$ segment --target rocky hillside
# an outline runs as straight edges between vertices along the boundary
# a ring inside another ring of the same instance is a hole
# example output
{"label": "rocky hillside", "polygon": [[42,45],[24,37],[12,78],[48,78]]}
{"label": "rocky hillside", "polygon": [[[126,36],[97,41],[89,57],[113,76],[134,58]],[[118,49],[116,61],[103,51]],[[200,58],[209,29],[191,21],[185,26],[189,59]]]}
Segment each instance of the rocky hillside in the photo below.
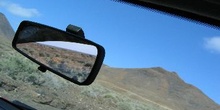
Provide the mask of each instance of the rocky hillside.
{"label": "rocky hillside", "polygon": [[12,40],[13,37],[15,32],[14,31],[11,26],[4,14],[3,15],[0,11],[0,36],[3,36],[9,39],[10,40]]}
{"label": "rocky hillside", "polygon": [[170,108],[174,110],[220,110],[220,106],[218,105],[209,98],[204,94],[197,88],[192,85],[186,83],[179,77],[177,73],[173,72],[166,71],[166,70],[160,67],[151,68],[135,69],[112,68],[106,66],[101,69],[98,80],[100,80],[100,84],[104,86],[114,85],[113,89],[119,92],[127,94],[132,93],[130,96],[137,99],[142,100],[146,102],[152,102],[158,105],[161,105],[165,107]]}
{"label": "rocky hillside", "polygon": [[209,98],[198,89],[192,85],[186,83],[179,77],[177,73],[167,71],[160,67],[136,69],[113,68],[103,65],[99,74],[96,80],[92,85],[81,87],[64,80],[50,72],[42,73],[37,70],[38,65],[35,64],[14,51],[10,46],[10,39],[14,32],[3,14],[0,14],[0,76],[0,95],[10,100],[18,100],[35,108],[41,110],[113,110],[220,110],[220,106]]}

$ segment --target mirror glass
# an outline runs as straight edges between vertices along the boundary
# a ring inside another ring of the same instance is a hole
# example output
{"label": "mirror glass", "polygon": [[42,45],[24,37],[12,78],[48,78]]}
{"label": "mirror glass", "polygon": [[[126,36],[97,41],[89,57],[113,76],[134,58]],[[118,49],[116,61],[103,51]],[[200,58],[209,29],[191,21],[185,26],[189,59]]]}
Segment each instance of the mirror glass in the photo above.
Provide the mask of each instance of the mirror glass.
{"label": "mirror glass", "polygon": [[56,31],[52,29],[43,27],[37,27],[31,26],[25,28],[19,33],[18,38],[16,44],[17,49],[18,49],[30,57],[36,60],[49,68],[62,74],[73,80],[80,82],[84,82],[86,80],[90,73],[96,60],[97,52],[97,48],[93,45],[83,40],[65,33]]}

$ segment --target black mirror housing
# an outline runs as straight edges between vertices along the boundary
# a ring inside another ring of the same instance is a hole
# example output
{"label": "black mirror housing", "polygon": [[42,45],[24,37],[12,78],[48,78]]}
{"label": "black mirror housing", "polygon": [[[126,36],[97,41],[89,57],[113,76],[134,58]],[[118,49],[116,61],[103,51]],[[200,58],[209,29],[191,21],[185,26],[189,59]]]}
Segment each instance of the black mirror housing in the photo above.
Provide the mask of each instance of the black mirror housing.
{"label": "black mirror housing", "polygon": [[72,82],[78,85],[88,85],[92,83],[95,79],[102,65],[104,59],[105,53],[105,49],[100,45],[84,38],[82,36],[72,33],[60,30],[52,27],[37,23],[29,21],[22,21],[19,26],[15,34],[15,36],[12,42],[12,47],[17,51],[34,62],[38,64],[41,70],[48,70],[63,78]]}

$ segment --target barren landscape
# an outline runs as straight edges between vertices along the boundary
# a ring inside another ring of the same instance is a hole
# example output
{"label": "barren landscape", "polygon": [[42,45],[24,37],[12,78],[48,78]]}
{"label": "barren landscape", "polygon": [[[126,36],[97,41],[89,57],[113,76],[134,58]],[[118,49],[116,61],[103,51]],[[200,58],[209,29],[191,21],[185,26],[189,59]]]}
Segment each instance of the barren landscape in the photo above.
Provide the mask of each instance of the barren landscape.
{"label": "barren landscape", "polygon": [[[11,34],[0,33],[0,40],[0,96],[13,101],[17,100],[39,110],[220,110],[220,106],[213,101],[208,97],[204,93],[194,86],[186,83],[180,78],[176,72],[171,72],[166,70],[161,67],[145,68],[113,68],[103,64],[97,78],[93,84],[89,86],[78,86],[70,82],[65,80],[50,72],[43,73],[38,70],[37,71],[38,65],[21,55],[11,48]],[[10,27],[7,20],[3,14],[0,14],[0,32],[8,31],[1,27]]]}

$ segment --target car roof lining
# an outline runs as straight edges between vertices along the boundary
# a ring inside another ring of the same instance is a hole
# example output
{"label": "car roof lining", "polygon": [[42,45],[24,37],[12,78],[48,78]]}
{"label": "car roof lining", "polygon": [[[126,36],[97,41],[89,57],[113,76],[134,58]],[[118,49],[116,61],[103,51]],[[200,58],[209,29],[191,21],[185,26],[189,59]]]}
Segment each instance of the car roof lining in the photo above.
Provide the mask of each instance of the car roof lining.
{"label": "car roof lining", "polygon": [[205,23],[219,27],[220,27],[220,1],[218,0],[119,0],[120,2],[124,2],[128,3],[133,4],[147,8],[155,9],[161,11],[179,16],[202,22]]}

